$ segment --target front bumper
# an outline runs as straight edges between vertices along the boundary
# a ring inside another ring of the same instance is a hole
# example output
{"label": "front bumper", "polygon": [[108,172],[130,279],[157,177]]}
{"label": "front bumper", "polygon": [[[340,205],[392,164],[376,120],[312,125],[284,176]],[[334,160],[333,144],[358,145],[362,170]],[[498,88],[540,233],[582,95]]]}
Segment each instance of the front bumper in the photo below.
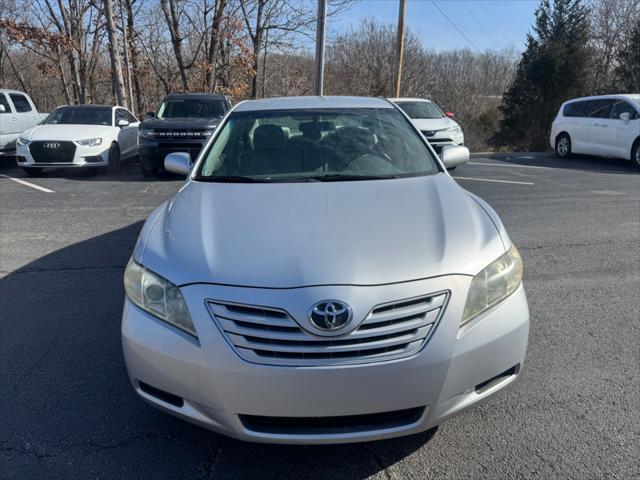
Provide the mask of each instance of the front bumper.
{"label": "front bumper", "polygon": [[[223,434],[244,440],[257,442],[314,444],[368,441],[417,433],[436,426],[447,418],[483,401],[515,380],[523,363],[528,337],[529,314],[524,290],[521,286],[513,295],[475,319],[462,330],[458,327],[471,277],[451,276],[393,285],[369,287],[313,287],[289,290],[252,289],[206,285],[193,285],[181,288],[199,336],[197,341],[138,309],[127,300],[124,307],[122,326],[123,349],[129,375],[136,392],[146,401],[171,414]],[[384,362],[339,366],[305,367],[286,367],[253,364],[241,359],[227,342],[216,326],[205,304],[205,299],[221,299],[232,302],[281,307],[300,301],[311,304],[321,298],[337,298],[356,302],[373,298],[375,303],[408,298],[444,289],[451,291],[450,300],[432,336],[419,352],[409,357]],[[323,418],[357,416],[402,411],[419,408],[419,415],[404,423],[390,425],[373,423],[365,428],[338,428],[320,431],[288,430],[279,427],[255,428],[242,419],[246,416],[301,418]]]}
{"label": "front bumper", "polygon": [[445,131],[439,131],[429,136],[427,134],[428,132],[423,132],[427,140],[437,153],[440,154],[443,147],[451,145],[457,145],[461,146],[464,145],[464,135],[460,130],[460,133],[454,134],[449,133]]}
{"label": "front bumper", "polygon": [[28,146],[21,145],[17,145],[16,150],[16,160],[18,165],[22,167],[97,167],[108,165],[109,151],[109,146],[102,145],[91,147],[86,147],[78,145],[76,147],[75,153],[70,161],[48,162],[36,161],[32,155]]}

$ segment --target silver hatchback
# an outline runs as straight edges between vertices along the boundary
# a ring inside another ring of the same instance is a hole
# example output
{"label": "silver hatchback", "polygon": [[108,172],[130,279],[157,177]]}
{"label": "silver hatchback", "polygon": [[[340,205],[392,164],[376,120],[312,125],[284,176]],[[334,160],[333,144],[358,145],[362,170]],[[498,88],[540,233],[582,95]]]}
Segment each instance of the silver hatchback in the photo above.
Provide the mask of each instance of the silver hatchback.
{"label": "silver hatchback", "polygon": [[146,401],[169,413],[218,432],[248,441],[309,444],[366,441],[423,432],[513,383],[521,371],[528,339],[529,313],[522,281],[522,261],[496,213],[481,199],[462,189],[445,169],[469,158],[465,147],[449,147],[439,159],[405,114],[387,100],[350,97],[298,97],[243,102],[229,112],[191,170],[186,156],[171,154],[165,161],[166,169],[187,174],[187,181],[174,197],[156,209],[145,223],[125,273],[126,296],[122,324],[122,339],[127,368],[135,391]]}

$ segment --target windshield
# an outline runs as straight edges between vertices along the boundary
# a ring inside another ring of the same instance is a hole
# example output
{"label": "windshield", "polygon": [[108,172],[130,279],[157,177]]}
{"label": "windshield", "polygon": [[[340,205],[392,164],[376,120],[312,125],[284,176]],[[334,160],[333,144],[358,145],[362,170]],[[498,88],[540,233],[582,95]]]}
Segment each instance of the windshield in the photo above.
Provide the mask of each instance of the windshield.
{"label": "windshield", "polygon": [[411,119],[438,119],[444,116],[442,112],[436,105],[431,102],[421,101],[417,101],[413,102],[395,102]]}
{"label": "windshield", "polygon": [[112,108],[107,106],[68,106],[61,107],[52,112],[42,123],[45,124],[69,124],[92,125],[112,125]]}
{"label": "windshield", "polygon": [[287,181],[331,181],[376,179],[428,175],[438,172],[437,164],[428,148],[406,119],[398,110],[390,108],[376,109],[352,109],[286,110],[239,112],[231,115],[206,153],[195,179],[202,181],[276,182]]}
{"label": "windshield", "polygon": [[220,118],[226,113],[226,103],[222,100],[215,100],[197,99],[193,98],[191,99],[177,99],[165,100],[161,105],[156,116],[158,118]]}

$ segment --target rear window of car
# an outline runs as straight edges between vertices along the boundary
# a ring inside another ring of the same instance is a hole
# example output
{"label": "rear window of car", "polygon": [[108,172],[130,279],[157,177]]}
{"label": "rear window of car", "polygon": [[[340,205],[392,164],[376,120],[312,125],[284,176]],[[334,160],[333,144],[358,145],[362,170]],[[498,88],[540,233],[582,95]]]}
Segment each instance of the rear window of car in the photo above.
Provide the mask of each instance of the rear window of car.
{"label": "rear window of car", "polygon": [[24,95],[16,94],[9,94],[9,96],[16,109],[16,112],[21,113],[30,112],[32,109],[30,103]]}
{"label": "rear window of car", "polygon": [[578,102],[573,102],[568,104],[564,106],[563,115],[566,117],[579,117],[582,115],[585,106],[587,102],[580,101]]}

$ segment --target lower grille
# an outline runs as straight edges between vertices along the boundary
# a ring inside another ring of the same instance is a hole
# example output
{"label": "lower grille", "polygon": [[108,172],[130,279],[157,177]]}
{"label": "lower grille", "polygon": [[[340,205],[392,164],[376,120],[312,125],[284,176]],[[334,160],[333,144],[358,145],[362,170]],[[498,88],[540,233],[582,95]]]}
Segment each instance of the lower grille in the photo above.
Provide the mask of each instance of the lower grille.
{"label": "lower grille", "polygon": [[252,363],[287,366],[312,366],[339,365],[385,361],[414,354],[423,346],[435,329],[444,309],[449,292],[437,293],[375,306],[357,328],[340,336],[324,337],[313,335],[304,330],[286,311],[276,308],[245,305],[216,301],[207,302],[211,313],[218,326],[240,357]]}
{"label": "lower grille", "polygon": [[73,142],[67,141],[34,141],[29,144],[29,150],[33,158],[35,163],[72,163],[76,150],[76,146]]}
{"label": "lower grille", "polygon": [[403,410],[379,413],[347,416],[321,417],[277,417],[246,415],[240,415],[240,420],[247,429],[257,432],[271,434],[290,434],[295,435],[352,433],[386,429],[401,427],[415,423],[420,419],[426,407],[418,407]]}

